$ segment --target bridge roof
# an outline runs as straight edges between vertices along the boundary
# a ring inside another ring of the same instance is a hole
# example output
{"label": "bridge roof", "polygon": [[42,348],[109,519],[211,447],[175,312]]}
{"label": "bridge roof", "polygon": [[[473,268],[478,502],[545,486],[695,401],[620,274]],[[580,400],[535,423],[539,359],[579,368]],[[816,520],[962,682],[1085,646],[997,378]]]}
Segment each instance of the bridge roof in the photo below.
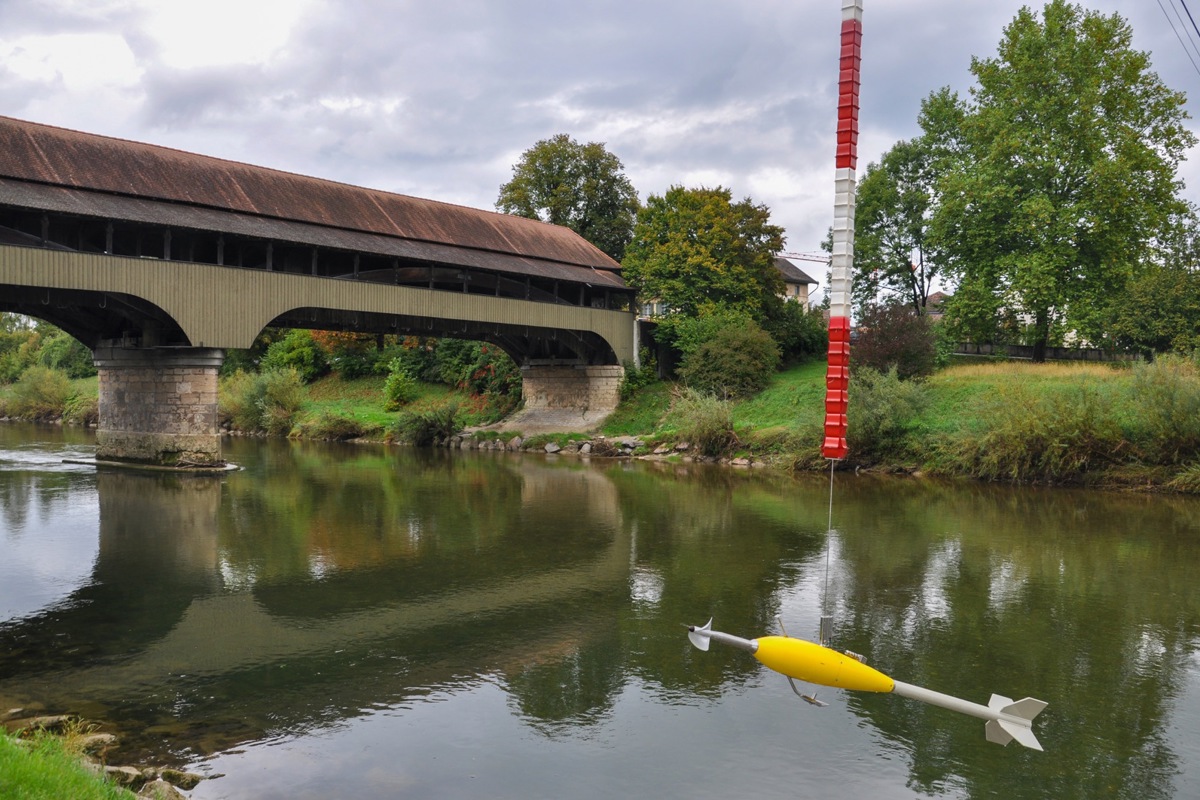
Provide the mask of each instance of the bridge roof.
{"label": "bridge roof", "polygon": [[81,132],[0,116],[0,202],[43,210],[241,234],[314,245],[624,288],[619,264],[571,230],[535,220],[364,188],[152,145]]}

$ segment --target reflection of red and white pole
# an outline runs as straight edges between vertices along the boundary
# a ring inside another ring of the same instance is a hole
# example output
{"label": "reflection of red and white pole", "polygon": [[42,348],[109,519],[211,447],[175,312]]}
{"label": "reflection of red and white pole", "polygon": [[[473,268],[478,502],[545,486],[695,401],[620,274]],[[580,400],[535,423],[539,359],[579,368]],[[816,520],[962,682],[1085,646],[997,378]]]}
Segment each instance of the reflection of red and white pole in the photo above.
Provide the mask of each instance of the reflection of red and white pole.
{"label": "reflection of red and white pole", "polygon": [[846,444],[851,308],[851,273],[853,258],[855,175],[857,148],[862,26],[862,0],[843,0],[841,36],[834,217],[832,232],[829,334],[825,430],[823,456],[829,459],[841,459],[848,453]]}

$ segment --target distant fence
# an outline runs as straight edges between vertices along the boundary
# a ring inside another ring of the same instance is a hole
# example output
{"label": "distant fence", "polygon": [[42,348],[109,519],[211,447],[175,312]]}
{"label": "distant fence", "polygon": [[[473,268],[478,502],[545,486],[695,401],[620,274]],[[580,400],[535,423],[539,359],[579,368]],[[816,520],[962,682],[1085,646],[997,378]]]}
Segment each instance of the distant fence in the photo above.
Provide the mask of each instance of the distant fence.
{"label": "distant fence", "polygon": [[[1046,360],[1062,360],[1104,362],[1135,361],[1140,360],[1140,355],[1128,353],[1116,353],[1094,348],[1045,347],[1045,356]],[[1000,356],[1017,359],[1032,359],[1035,347],[1019,345],[960,343],[955,346],[954,354],[974,356]]]}

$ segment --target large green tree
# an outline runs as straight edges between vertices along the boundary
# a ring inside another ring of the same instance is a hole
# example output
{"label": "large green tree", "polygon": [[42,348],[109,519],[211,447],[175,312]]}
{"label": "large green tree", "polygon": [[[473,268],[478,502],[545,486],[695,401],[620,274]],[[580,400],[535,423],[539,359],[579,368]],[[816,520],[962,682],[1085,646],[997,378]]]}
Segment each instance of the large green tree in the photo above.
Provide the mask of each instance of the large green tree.
{"label": "large green tree", "polygon": [[1185,127],[1184,95],[1168,89],[1151,69],[1147,54],[1131,48],[1131,28],[1119,15],[1105,16],[1059,0],[1052,0],[1039,15],[1024,7],[1005,29],[995,58],[972,60],[971,70],[978,82],[969,101],[954,109],[942,101],[938,114],[926,115],[927,132],[940,132],[945,152],[957,153],[938,182],[939,203],[932,222],[933,239],[959,285],[948,312],[963,334],[980,339],[991,338],[1006,313],[1024,321],[1037,358],[1043,357],[1046,345],[1071,331],[1094,344],[1106,343],[1107,327],[1130,279],[1150,257],[1156,240],[1181,210],[1177,166],[1195,139]]}
{"label": "large green tree", "polygon": [[878,299],[903,302],[919,315],[924,313],[927,300],[939,271],[936,255],[929,248],[928,231],[934,196],[934,155],[925,138],[897,142],[877,163],[870,163],[857,187],[856,200],[854,267],[854,305],[860,313]]}
{"label": "large green tree", "polygon": [[637,192],[624,173],[622,162],[599,142],[581,144],[565,134],[558,134],[529,148],[514,167],[512,180],[501,186],[496,206],[500,211],[568,227],[619,262],[630,240],[638,205]]}
{"label": "large green tree", "polygon": [[651,195],[639,213],[633,236],[623,263],[625,277],[643,298],[656,298],[677,313],[694,317],[718,308],[744,313],[759,321],[766,319],[783,291],[783,278],[774,265],[775,254],[783,248],[783,229],[770,223],[769,209],[747,198],[735,203],[726,187],[689,189],[674,185],[663,196]]}

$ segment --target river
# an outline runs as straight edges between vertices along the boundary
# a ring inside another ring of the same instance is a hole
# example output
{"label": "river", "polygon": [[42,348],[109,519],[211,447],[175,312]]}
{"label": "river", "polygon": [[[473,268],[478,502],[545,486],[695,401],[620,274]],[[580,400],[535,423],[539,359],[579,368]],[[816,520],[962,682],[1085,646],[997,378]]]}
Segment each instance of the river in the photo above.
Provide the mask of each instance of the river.
{"label": "river", "polygon": [[[831,513],[828,475],[795,476],[693,465],[242,439],[226,440],[226,456],[243,469],[217,478],[167,476],[65,464],[94,450],[86,430],[0,424],[0,706],[80,713],[118,731],[124,742],[113,761],[170,763],[212,776],[189,794],[196,799],[411,798],[782,798],[813,797],[1200,798],[1200,499],[836,475]],[[982,721],[898,697],[817,689],[825,709],[800,702],[784,679],[737,649],[691,649],[682,623],[704,623],[746,637],[779,632],[778,615],[791,635],[815,638],[824,602],[835,620],[835,642],[897,679],[986,704],[991,693],[1049,701],[1034,728],[1046,752],[986,743]]]}

